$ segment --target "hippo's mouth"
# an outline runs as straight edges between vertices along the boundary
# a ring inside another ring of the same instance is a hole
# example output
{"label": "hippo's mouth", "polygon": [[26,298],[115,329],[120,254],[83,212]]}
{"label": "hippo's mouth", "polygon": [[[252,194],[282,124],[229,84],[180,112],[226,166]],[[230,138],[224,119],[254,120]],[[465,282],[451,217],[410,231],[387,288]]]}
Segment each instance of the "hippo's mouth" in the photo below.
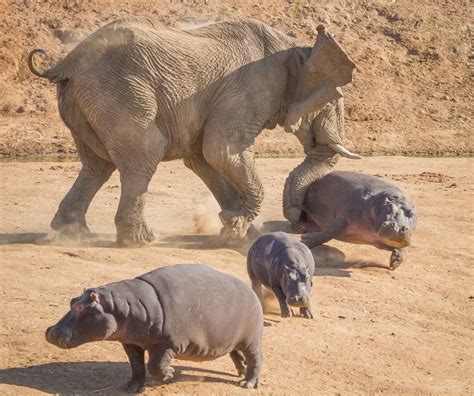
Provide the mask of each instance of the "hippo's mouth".
{"label": "hippo's mouth", "polygon": [[308,299],[304,298],[303,299],[299,298],[300,299],[292,298],[288,298],[287,301],[288,305],[292,307],[299,308],[307,308],[308,306]]}
{"label": "hippo's mouth", "polygon": [[65,331],[59,331],[53,328],[48,328],[45,334],[46,340],[50,343],[62,349],[69,349],[74,348],[80,345],[81,343],[73,339],[71,332]]}
{"label": "hippo's mouth", "polygon": [[402,235],[381,235],[379,234],[380,239],[382,243],[388,246],[395,248],[403,248],[411,245],[411,236],[406,234]]}

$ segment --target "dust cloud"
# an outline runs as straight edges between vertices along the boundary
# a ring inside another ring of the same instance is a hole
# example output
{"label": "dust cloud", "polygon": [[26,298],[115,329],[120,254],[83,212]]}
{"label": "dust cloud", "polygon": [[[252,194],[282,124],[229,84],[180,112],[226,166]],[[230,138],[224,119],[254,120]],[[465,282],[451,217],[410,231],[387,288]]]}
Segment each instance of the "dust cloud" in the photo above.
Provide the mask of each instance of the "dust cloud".
{"label": "dust cloud", "polygon": [[203,235],[212,235],[219,234],[222,224],[220,221],[218,214],[220,210],[219,206],[213,197],[208,196],[203,203],[199,205],[196,209],[196,213],[193,214],[193,222],[195,229],[196,233]]}

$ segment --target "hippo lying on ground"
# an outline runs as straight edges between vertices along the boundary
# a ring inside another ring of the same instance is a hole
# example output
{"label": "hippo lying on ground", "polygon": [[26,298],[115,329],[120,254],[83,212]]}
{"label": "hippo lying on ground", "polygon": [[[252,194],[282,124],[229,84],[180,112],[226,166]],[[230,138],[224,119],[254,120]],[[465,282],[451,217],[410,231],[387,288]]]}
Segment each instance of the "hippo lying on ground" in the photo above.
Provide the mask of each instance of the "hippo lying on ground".
{"label": "hippo lying on ground", "polygon": [[314,271],[314,260],[310,249],[305,245],[291,236],[283,232],[276,232],[261,237],[253,244],[248,253],[247,260],[247,269],[253,289],[261,301],[263,302],[262,285],[272,290],[279,301],[282,317],[289,317],[292,312],[289,306],[300,308],[300,314],[307,318],[313,318],[310,308],[310,296]]}
{"label": "hippo lying on ground", "polygon": [[245,283],[232,276],[198,264],[185,264],[161,268],[130,280],[126,280],[86,290],[80,297],[71,300],[71,309],[58,323],[46,330],[46,340],[61,348],[73,348],[88,342],[105,340],[121,342],[130,361],[133,376],[126,386],[126,390],[132,392],[143,392],[145,382],[144,350],[148,350],[149,357],[148,370],[153,377],[166,382],[173,378],[173,369],[170,365],[173,358],[197,361],[213,360],[229,353],[239,373],[246,376],[239,384],[247,388],[257,387],[262,362],[261,339],[263,324],[263,312],[256,295]]}
{"label": "hippo lying on ground", "polygon": [[402,263],[406,255],[406,247],[410,245],[412,235],[417,223],[417,218],[414,207],[405,193],[394,185],[375,177],[356,172],[336,171],[330,173],[315,183],[308,189],[303,206],[303,214],[299,223],[294,225],[294,232],[307,233],[302,237],[302,241],[311,248],[322,244],[332,239],[336,239],[346,242],[372,245],[378,248],[392,251],[390,259],[390,269],[395,269]]}

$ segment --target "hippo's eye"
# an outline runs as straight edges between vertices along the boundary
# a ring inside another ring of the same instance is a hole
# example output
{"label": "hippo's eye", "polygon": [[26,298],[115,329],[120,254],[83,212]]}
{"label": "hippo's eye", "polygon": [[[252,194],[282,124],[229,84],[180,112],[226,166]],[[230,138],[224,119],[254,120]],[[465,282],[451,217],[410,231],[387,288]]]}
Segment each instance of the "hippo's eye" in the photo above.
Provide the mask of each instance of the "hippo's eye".
{"label": "hippo's eye", "polygon": [[85,304],[77,304],[77,306],[75,308],[77,313],[79,313],[83,312],[84,308],[85,308],[84,305]]}

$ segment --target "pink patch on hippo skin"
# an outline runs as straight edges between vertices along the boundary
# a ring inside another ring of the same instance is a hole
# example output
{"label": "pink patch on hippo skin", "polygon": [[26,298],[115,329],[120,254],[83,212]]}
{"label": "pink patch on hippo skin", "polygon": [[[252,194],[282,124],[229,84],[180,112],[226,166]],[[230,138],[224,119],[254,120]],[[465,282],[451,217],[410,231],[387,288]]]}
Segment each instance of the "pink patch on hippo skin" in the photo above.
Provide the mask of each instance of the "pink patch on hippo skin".
{"label": "pink patch on hippo skin", "polygon": [[344,231],[343,235],[335,238],[350,243],[361,244],[372,244],[380,242],[380,238],[375,232],[368,228],[364,226],[354,222],[349,221],[349,224]]}

